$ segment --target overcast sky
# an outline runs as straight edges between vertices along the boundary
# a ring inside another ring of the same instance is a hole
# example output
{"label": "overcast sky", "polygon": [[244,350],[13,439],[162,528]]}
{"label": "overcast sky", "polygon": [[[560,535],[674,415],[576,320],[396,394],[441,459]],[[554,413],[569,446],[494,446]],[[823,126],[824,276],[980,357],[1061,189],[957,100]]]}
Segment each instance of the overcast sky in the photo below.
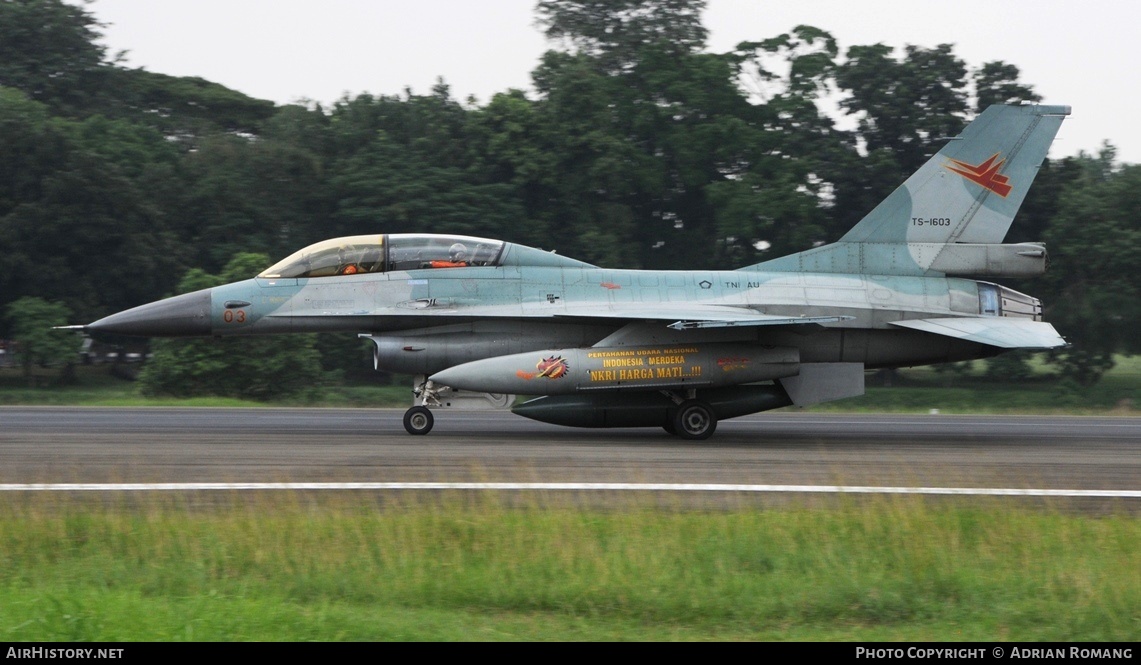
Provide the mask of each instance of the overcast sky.
{"label": "overcast sky", "polygon": [[[199,76],[256,97],[284,104],[304,98],[328,104],[346,93],[399,94],[407,87],[425,94],[440,76],[450,85],[453,97],[462,101],[473,94],[481,105],[508,88],[530,89],[530,73],[548,45],[534,24],[534,0],[95,0],[86,6],[102,24],[109,55],[127,50],[126,65],[177,76]],[[830,31],[842,48],[880,42],[893,46],[955,44],[955,53],[973,68],[997,59],[1019,66],[1023,82],[1033,86],[1045,103],[1072,105],[1074,114],[1064,123],[1050,155],[1057,158],[1083,151],[1095,153],[1106,139],[1116,146],[1122,162],[1141,163],[1141,128],[1135,119],[1141,106],[1137,49],[1141,43],[1141,5],[1127,0],[957,0],[950,2],[923,0],[709,0],[703,24],[710,30],[709,51],[728,52],[740,41],[767,39],[803,23]]]}

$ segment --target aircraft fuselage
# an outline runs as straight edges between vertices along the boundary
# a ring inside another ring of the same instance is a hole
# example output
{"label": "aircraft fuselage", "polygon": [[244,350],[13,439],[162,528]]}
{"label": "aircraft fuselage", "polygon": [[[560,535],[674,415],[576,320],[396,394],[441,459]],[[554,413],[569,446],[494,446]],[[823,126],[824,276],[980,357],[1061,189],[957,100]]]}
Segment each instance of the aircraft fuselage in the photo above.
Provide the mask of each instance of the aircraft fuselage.
{"label": "aircraft fuselage", "polygon": [[[100,322],[103,331],[135,334],[244,335],[309,332],[371,332],[379,341],[378,367],[401,373],[428,374],[461,362],[542,349],[592,346],[633,322],[646,307],[702,304],[740,307],[767,314],[791,316],[836,315],[850,318],[816,326],[746,326],[677,331],[660,324],[643,323],[660,343],[742,342],[799,348],[802,362],[858,362],[872,368],[954,361],[994,355],[996,348],[955,339],[938,337],[889,325],[894,321],[945,316],[978,316],[981,312],[979,281],[956,278],[738,271],[652,271],[510,266],[423,270],[343,276],[332,279],[250,279],[130,310]],[[176,300],[193,301],[198,309],[197,325],[186,327],[187,315],[154,317],[141,309],[167,307]],[[150,325],[169,326],[172,320],[181,322],[181,331],[149,330]]]}

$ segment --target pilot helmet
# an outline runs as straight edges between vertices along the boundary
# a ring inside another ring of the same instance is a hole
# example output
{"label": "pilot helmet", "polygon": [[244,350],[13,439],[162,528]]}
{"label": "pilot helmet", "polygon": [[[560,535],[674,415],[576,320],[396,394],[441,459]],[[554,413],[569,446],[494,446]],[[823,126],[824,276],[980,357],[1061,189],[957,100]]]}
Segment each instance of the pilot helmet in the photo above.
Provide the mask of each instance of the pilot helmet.
{"label": "pilot helmet", "polygon": [[449,250],[449,255],[452,261],[459,261],[466,260],[467,256],[467,247],[462,243],[457,242],[452,245]]}

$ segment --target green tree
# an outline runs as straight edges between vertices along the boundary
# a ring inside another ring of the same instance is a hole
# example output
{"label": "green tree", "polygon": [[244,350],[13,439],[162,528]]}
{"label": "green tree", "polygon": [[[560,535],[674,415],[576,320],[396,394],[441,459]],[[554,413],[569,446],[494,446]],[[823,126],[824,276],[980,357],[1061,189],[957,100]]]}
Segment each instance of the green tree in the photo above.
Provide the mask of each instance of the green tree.
{"label": "green tree", "polygon": [[171,231],[186,249],[186,263],[211,271],[220,270],[235,253],[246,251],[261,252],[279,258],[315,240],[314,234],[326,233],[332,204],[323,197],[324,173],[319,157],[305,150],[276,139],[252,141],[232,135],[215,135],[202,141],[199,149],[182,157],[174,177],[182,186],[164,191],[163,207],[168,211],[167,222]]}
{"label": "green tree", "polygon": [[731,135],[722,137],[724,160],[717,169],[726,178],[713,181],[707,188],[717,221],[718,239],[727,250],[726,265],[748,264],[804,249],[829,239],[829,226],[835,217],[830,199],[835,196],[831,182],[844,173],[838,165],[859,158],[850,135],[836,130],[833,121],[820,112],[817,102],[822,94],[831,91],[838,48],[832,35],[812,26],[799,26],[791,31],[763,41],[740,43],[733,55],[737,67],[736,80],[743,81],[757,104],[736,113],[737,126]]}
{"label": "green tree", "polygon": [[[1044,160],[1021,208],[1005,239],[1006,243],[1031,242],[1041,242],[1045,240],[1047,231],[1052,221],[1057,217],[1062,196],[1069,185],[1081,177],[1083,167],[1078,159],[1071,157],[1060,159]],[[1051,267],[1051,273],[1056,269]]]}
{"label": "green tree", "polygon": [[105,49],[97,43],[100,25],[91,14],[81,7],[58,0],[7,0],[0,3],[0,85],[23,90],[30,98],[48,105],[58,112],[73,115],[98,105],[98,101],[104,94],[106,76]]}
{"label": "green tree", "polygon": [[943,44],[931,49],[907,45],[902,59],[895,59],[893,47],[878,44],[869,46],[853,46],[848,50],[846,61],[837,68],[837,85],[851,95],[840,104],[848,113],[859,114],[859,135],[869,151],[886,150],[895,157],[902,172],[908,175],[926,162],[935,144],[942,145],[946,138],[956,136],[966,124],[968,91],[966,66],[953,52],[953,45]]}
{"label": "green tree", "polygon": [[985,376],[988,380],[1013,383],[1026,381],[1034,374],[1029,362],[1034,352],[1027,350],[1016,350],[1006,352],[994,357],[987,359],[986,364]]}
{"label": "green tree", "polygon": [[1141,353],[1141,342],[1136,334],[1141,322],[1141,222],[1141,165],[1117,165],[1113,148],[1107,145],[1096,157],[1082,153],[1077,160],[1081,170],[1077,178],[1068,184],[1060,196],[1057,215],[1052,219],[1044,239],[1050,248],[1051,268],[1043,280],[1048,290],[1044,295],[1048,318],[1072,345],[1052,355],[1064,376],[1084,386],[1092,385],[1114,364],[1113,355],[1120,352]]}
{"label": "green tree", "polygon": [[557,165],[560,159],[553,149],[554,142],[552,136],[558,130],[547,122],[537,103],[528,99],[523,91],[511,90],[495,95],[485,107],[475,110],[471,128],[474,144],[481,155],[485,170],[491,181],[507,184],[511,189],[511,195],[521,208],[517,216],[505,231],[503,238],[538,247],[557,247],[565,252],[576,249],[566,244],[557,244],[560,231],[553,222],[552,203],[557,197]]}
{"label": "green tree", "polygon": [[[551,233],[547,242],[562,252],[605,266],[639,267],[642,244],[636,237],[639,215],[634,206],[662,199],[663,182],[651,156],[639,145],[640,137],[632,136],[632,124],[641,120],[631,111],[631,91],[624,81],[602,72],[591,56],[549,51],[532,75],[541,96],[535,107],[543,130],[536,135],[539,150],[552,156],[546,173],[535,173],[522,187],[542,194],[529,200],[528,218],[538,218]],[[656,221],[646,218],[645,234]]]}
{"label": "green tree", "polygon": [[[554,42],[569,45],[569,51],[548,51],[532,77],[540,98],[533,107],[540,129],[530,133],[539,147],[514,151],[535,163],[534,155],[550,154],[545,173],[522,184],[530,218],[540,220],[560,249],[603,265],[656,268],[722,267],[751,255],[758,242],[783,244],[794,228],[814,240],[822,234],[812,225],[823,217],[816,212],[821,203],[808,146],[818,152],[820,133],[832,125],[816,111],[812,93],[822,85],[836,47],[824,31],[804,27],[770,42],[747,43],[730,54],[703,53],[705,32],[698,21],[704,2],[586,2],[569,0],[539,4],[540,23]],[[759,51],[786,53],[797,94],[753,105],[738,84]],[[784,225],[773,221],[787,215]]]}
{"label": "green tree", "polygon": [[841,168],[831,169],[827,178],[834,188],[834,209],[838,217],[832,228],[835,234],[844,233],[918,168],[951,137],[958,135],[966,122],[968,106],[967,69],[948,43],[929,49],[911,45],[905,47],[902,58],[895,57],[895,48],[882,44],[849,47],[844,62],[836,68],[836,85],[850,95],[840,102],[843,109],[857,118],[854,147],[859,144],[867,157],[860,157],[852,151],[838,155],[834,163]]}
{"label": "green tree", "polygon": [[[139,374],[140,389],[147,395],[168,395],[180,397],[218,396],[261,400],[287,398],[303,398],[322,384],[324,379],[315,345],[315,335],[285,335],[259,337],[230,337],[219,339],[164,339],[153,342],[152,355]],[[246,278],[266,267],[270,260],[264,255],[245,253],[235,256],[217,277],[198,269],[189,271],[179,285],[180,292],[188,292]]]}
{"label": "green tree", "polygon": [[105,113],[128,118],[134,122],[154,127],[169,140],[188,150],[195,148],[203,138],[218,134],[257,135],[264,123],[276,113],[273,101],[253,98],[219,84],[197,77],[177,77],[135,69],[109,67],[105,76],[115,95],[106,105]]}
{"label": "green tree", "polygon": [[[820,176],[834,187],[829,240],[837,239],[919,167],[950,138],[959,134],[972,111],[980,112],[991,104],[1010,104],[1041,99],[1030,86],[1020,82],[1018,67],[999,61],[988,62],[969,75],[965,63],[954,54],[953,45],[944,44],[931,48],[907,45],[900,58],[892,47],[879,44],[850,47],[845,61],[834,69],[836,86],[850,94],[840,105],[849,114],[857,114],[858,126],[852,138],[828,160]],[[1043,185],[1031,189],[1031,196],[1042,195]],[[856,145],[860,145],[866,157],[858,156]],[[973,92],[975,102],[973,109],[968,103]]]}
{"label": "green tree", "polygon": [[0,177],[0,256],[0,307],[25,294],[64,301],[76,315],[86,320],[152,300],[173,286],[175,273],[182,271],[169,235],[164,232],[165,218],[144,182],[155,173],[173,168],[177,156],[156,132],[143,127],[97,117],[77,122],[51,116],[49,108],[11,89],[0,88]]}
{"label": "green tree", "polygon": [[700,20],[706,5],[706,0],[540,0],[536,7],[537,23],[551,42],[562,42],[578,53],[592,57],[604,72],[613,74],[635,65],[641,58],[641,49],[647,46],[664,47],[676,54],[694,53],[704,47],[708,32]]}
{"label": "green tree", "polygon": [[51,302],[35,297],[23,297],[7,305],[6,312],[10,325],[12,338],[15,343],[28,385],[35,388],[36,382],[34,366],[60,366],[65,368],[74,364],[82,340],[71,331],[53,330],[53,326],[67,325],[70,312],[65,304],[57,302]]}
{"label": "green tree", "polygon": [[330,188],[337,203],[332,225],[338,235],[386,232],[448,232],[511,238],[523,213],[509,183],[498,181],[476,146],[478,133],[473,124],[474,116],[451,98],[448,87],[441,80],[428,96],[407,94],[406,98],[361,96],[340,101],[332,110],[330,133],[338,155],[330,165]]}
{"label": "green tree", "polygon": [[1016,104],[1024,102],[1041,102],[1041,97],[1033,91],[1032,87],[1019,82],[1019,69],[1014,65],[999,61],[987,62],[972,75],[975,86],[976,100],[975,111],[980,113],[992,104]]}

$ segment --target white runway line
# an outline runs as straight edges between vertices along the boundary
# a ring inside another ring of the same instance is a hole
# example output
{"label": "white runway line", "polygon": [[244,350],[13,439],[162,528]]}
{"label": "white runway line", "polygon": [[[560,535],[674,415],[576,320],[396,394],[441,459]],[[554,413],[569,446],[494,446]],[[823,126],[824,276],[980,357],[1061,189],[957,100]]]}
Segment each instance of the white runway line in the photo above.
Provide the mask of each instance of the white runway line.
{"label": "white runway line", "polygon": [[80,491],[185,491],[312,490],[458,490],[549,491],[623,491],[702,492],[792,493],[872,494],[1064,497],[1141,498],[1141,490],[1014,489],[998,488],[906,487],[790,485],[632,483],[543,483],[393,482],[301,483],[114,483],[0,484],[0,491],[42,491],[57,492]]}

